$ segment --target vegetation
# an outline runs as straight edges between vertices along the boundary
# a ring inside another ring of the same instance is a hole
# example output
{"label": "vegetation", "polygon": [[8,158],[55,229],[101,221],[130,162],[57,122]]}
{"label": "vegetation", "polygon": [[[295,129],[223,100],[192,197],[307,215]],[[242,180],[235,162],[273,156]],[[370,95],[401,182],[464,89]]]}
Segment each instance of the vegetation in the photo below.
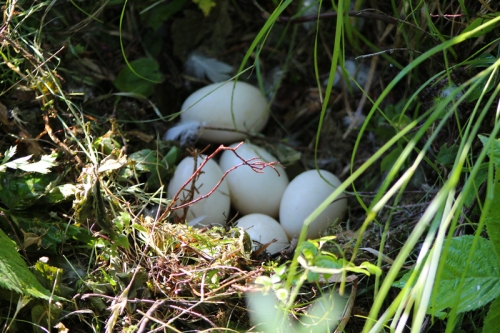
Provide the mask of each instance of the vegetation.
{"label": "vegetation", "polygon": [[[4,332],[79,332],[214,331],[319,332],[497,332],[500,327],[500,129],[499,113],[500,7],[495,1],[308,1],[160,0],[38,1],[2,1],[3,12],[0,83],[0,241],[5,245],[0,248],[0,324]],[[249,133],[250,140],[274,153],[291,177],[306,169],[328,169],[344,181],[306,220],[301,235],[290,248],[274,256],[265,253],[265,244],[254,252],[247,233],[235,226],[232,214],[226,227],[194,228],[175,218],[173,202],[166,196],[166,187],[181,157],[205,153],[215,160],[220,151],[231,149],[198,143],[161,140],[164,132],[175,124],[184,98],[201,85],[235,78],[256,84],[270,100],[272,120],[262,133]],[[344,221],[335,221],[322,239],[306,240],[307,225],[342,192],[349,195],[349,212]]]}

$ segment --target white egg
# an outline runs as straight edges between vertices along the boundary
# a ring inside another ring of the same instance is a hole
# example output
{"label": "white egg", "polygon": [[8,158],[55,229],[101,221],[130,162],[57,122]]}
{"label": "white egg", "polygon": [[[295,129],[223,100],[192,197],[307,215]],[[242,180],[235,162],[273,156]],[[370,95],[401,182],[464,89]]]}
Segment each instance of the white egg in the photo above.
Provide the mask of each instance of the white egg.
{"label": "white egg", "polygon": [[[210,127],[223,128],[247,132],[252,131],[258,132],[264,128],[269,118],[267,101],[261,93],[259,89],[247,83],[238,81],[235,86],[233,81],[225,83],[215,83],[202,88],[196,91],[187,98],[182,106],[181,121],[196,121]],[[247,135],[232,131],[214,130],[204,129],[201,134],[201,138],[211,142],[222,143],[229,143],[244,139]]]}
{"label": "white egg", "polygon": [[243,228],[249,235],[252,240],[261,243],[257,245],[254,244],[254,250],[260,248],[260,244],[265,244],[275,239],[278,240],[267,247],[266,251],[272,254],[277,253],[290,245],[286,234],[281,225],[275,220],[269,216],[262,214],[250,214],[239,219],[236,223],[237,226]]}
{"label": "white egg", "polygon": [[[342,183],[336,176],[329,172],[324,170],[320,170],[321,174],[330,184],[321,178],[317,170],[310,170],[300,174],[290,182],[283,195],[280,206],[280,221],[290,240],[294,235],[299,236],[305,219]],[[344,216],[347,204],[344,193],[325,209],[309,226],[307,238],[319,238],[329,225]]]}
{"label": "white egg", "polygon": [[[190,206],[185,217],[189,225],[224,225],[230,209],[230,194],[227,182],[224,180],[217,189],[207,197],[195,203]],[[195,199],[208,194],[222,178],[223,173],[217,163],[210,159],[203,168],[201,174],[195,179],[194,183],[195,189],[193,199]],[[173,198],[185,182],[190,178],[194,171],[202,162],[205,156],[201,155],[197,160],[197,164],[195,168],[194,157],[188,157],[182,160],[177,167],[167,189],[167,194],[169,198]],[[191,181],[183,190],[179,197],[178,206],[182,203],[190,201]],[[179,209],[174,211],[178,216],[182,216],[184,209]]]}
{"label": "white egg", "polygon": [[[274,168],[268,167],[264,168],[261,173],[254,172],[251,167],[247,165],[242,165],[229,172],[226,178],[231,194],[231,201],[234,208],[244,215],[254,213],[259,213],[268,215],[272,217],[277,218],[279,214],[279,208],[282,196],[289,182],[286,172],[281,166],[275,164]],[[235,151],[239,156],[246,160],[257,157],[257,159],[251,161],[251,163],[260,162],[274,162],[278,160],[262,148],[248,143],[244,143]],[[225,151],[221,156],[219,164],[224,172],[242,163],[242,160],[237,157],[232,151]],[[237,143],[230,146],[235,147]]]}

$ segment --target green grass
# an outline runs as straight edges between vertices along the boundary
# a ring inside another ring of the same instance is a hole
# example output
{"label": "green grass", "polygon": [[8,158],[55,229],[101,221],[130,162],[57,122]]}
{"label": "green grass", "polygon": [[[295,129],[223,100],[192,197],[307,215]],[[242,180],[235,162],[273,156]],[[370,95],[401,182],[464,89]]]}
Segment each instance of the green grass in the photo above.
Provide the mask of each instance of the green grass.
{"label": "green grass", "polygon": [[[300,1],[276,1],[256,6],[230,1],[217,3],[209,15],[220,15],[214,21],[199,10],[212,2],[171,1],[143,3],[112,1],[95,4],[42,2],[34,5],[5,2],[0,101],[6,107],[0,149],[7,156],[0,165],[0,227],[16,243],[20,254],[34,270],[44,289],[71,301],[35,299],[26,303],[22,293],[11,292],[8,284],[0,284],[0,323],[5,331],[21,331],[43,326],[46,331],[60,321],[72,329],[83,326],[91,331],[134,331],[146,329],[246,331],[255,325],[254,331],[332,331],[346,313],[352,315],[338,326],[348,332],[437,332],[473,331],[494,332],[498,305],[500,252],[498,226],[500,150],[498,110],[500,51],[498,34],[500,15],[475,2],[386,1],[363,13],[363,23],[347,12],[368,7],[364,1],[319,2],[322,7],[338,14],[315,22],[310,31],[292,20],[301,16]],[[155,205],[169,206],[164,187],[185,150],[156,139],[178,114],[186,83],[197,85],[197,81],[182,76],[183,46],[174,31],[181,26],[190,35],[188,15],[199,15],[199,24],[232,20],[234,35],[206,35],[197,45],[237,67],[234,78],[255,81],[263,92],[273,67],[281,70],[271,102],[281,106],[273,114],[273,129],[252,139],[276,150],[285,143],[302,152],[302,167],[321,168],[326,152],[343,174],[343,183],[306,219],[294,253],[286,259],[254,258],[247,248],[245,234],[232,228],[200,230],[172,223],[170,211],[157,210]],[[349,220],[331,226],[336,233],[319,240],[306,240],[307,226],[341,193],[350,194]],[[333,87],[336,76],[347,74],[345,61],[357,57],[372,68],[369,85],[354,84],[362,93],[354,94],[354,87]],[[332,123],[357,114],[364,120],[341,135],[327,130]],[[337,274],[337,282],[325,287],[317,281],[320,275]],[[233,47],[223,52],[208,47],[218,38]],[[54,149],[58,165],[43,164]],[[150,39],[168,32],[169,37],[155,44]],[[35,264],[42,255],[51,258],[47,265]],[[32,154],[38,163],[15,159]],[[317,94],[319,107],[312,109],[313,92]],[[451,297],[442,296],[451,284]],[[268,305],[267,316],[258,309]],[[403,226],[396,226],[404,211]],[[488,279],[480,274],[493,269]],[[268,298],[259,299],[258,292],[264,292]],[[152,122],[159,130],[151,135]],[[343,233],[353,232],[342,242]],[[298,127],[290,119],[306,124]]]}

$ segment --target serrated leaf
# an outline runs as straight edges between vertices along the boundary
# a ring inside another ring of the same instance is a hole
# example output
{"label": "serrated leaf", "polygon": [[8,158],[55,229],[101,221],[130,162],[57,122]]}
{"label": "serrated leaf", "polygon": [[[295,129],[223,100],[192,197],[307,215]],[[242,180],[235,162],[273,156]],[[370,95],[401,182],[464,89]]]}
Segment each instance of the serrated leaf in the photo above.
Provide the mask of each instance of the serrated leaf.
{"label": "serrated leaf", "polygon": [[36,172],[40,173],[45,174],[49,173],[51,167],[57,166],[57,163],[55,163],[57,156],[45,155],[41,157],[40,161],[23,165],[20,165],[18,168],[24,171],[29,172]]}
{"label": "serrated leaf", "polygon": [[56,296],[51,296],[51,293],[41,285],[28,268],[24,261],[16,250],[14,244],[4,232],[0,228],[0,242],[3,246],[0,246],[0,287],[14,291],[19,294],[47,300],[51,299],[60,300],[62,299]]}
{"label": "serrated leaf", "polygon": [[53,173],[45,175],[41,175],[33,173],[31,173],[20,176],[13,174],[7,174],[2,177],[2,186],[0,186],[0,202],[1,202],[10,209],[25,209],[34,204],[39,199],[46,195],[51,189],[57,185],[58,175]]}
{"label": "serrated leaf", "polygon": [[31,159],[32,155],[25,156],[8,162],[6,162],[12,158],[16,152],[16,147],[12,147],[6,151],[2,166],[0,168],[0,172],[5,171],[5,168],[18,169],[28,172],[36,172],[40,173],[45,174],[50,172],[50,168],[58,165],[55,162],[57,156],[53,155],[43,155],[40,160],[40,161],[32,163],[27,162]]}
{"label": "serrated leaf", "polygon": [[207,16],[209,15],[212,8],[216,6],[216,3],[212,0],[193,0],[193,2],[197,4],[200,9],[201,9],[205,16]]}
{"label": "serrated leaf", "polygon": [[498,265],[500,265],[500,167],[497,166],[495,169],[495,176],[494,187],[493,191],[494,195],[489,209],[486,213],[486,224],[488,235],[492,244],[493,249],[496,256]]}
{"label": "serrated leaf", "polygon": [[491,304],[487,315],[484,321],[484,325],[482,329],[482,333],[495,333],[500,332],[500,297],[497,297]]}
{"label": "serrated leaf", "polygon": [[[470,235],[452,238],[447,257],[441,260],[440,265],[444,265],[441,276],[435,283],[433,293],[438,293],[433,295],[434,304],[431,302],[428,313],[437,315],[447,308],[457,307],[457,313],[460,313],[473,310],[486,305],[494,299],[500,294],[500,268],[493,252],[492,243],[488,240],[483,238],[479,238],[474,253],[470,253],[475,237]],[[460,290],[458,289],[461,284],[462,275],[465,280]],[[467,260],[471,254],[474,257],[470,260]]]}
{"label": "serrated leaf", "polygon": [[17,150],[17,146],[11,146],[5,153],[4,160],[3,158],[2,164],[6,163],[9,160],[15,155]]}
{"label": "serrated leaf", "polygon": [[191,53],[187,60],[185,64],[185,69],[188,74],[196,77],[200,79],[208,78],[211,82],[219,82],[228,80],[231,78],[232,66],[213,58],[208,57],[195,53]]}
{"label": "serrated leaf", "polygon": [[68,183],[69,184],[63,184],[56,187],[50,190],[47,194],[45,198],[45,201],[49,203],[57,203],[65,201],[74,199],[74,198],[76,191],[76,186]]}
{"label": "serrated leaf", "polygon": [[32,155],[28,155],[28,156],[23,157],[13,160],[4,164],[8,168],[17,169],[21,166],[27,164],[29,159],[31,159]]}

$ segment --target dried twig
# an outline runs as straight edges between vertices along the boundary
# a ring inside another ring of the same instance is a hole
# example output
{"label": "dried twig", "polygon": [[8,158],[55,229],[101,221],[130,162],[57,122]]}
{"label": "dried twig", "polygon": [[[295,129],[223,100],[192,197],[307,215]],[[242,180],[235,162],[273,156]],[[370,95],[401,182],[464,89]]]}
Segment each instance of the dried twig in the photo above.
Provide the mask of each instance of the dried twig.
{"label": "dried twig", "polygon": [[[254,157],[249,159],[245,159],[239,155],[236,151],[244,142],[241,142],[233,148],[221,145],[211,154],[205,157],[198,168],[193,173],[174,196],[164,213],[161,215],[160,220],[164,219],[168,215],[170,211],[182,209],[208,197],[215,192],[229,173],[239,167],[246,165],[250,167],[254,172],[263,173],[263,170],[267,167],[271,167],[279,176],[279,171],[274,167],[281,164],[278,162],[271,162],[255,161],[259,157]],[[226,151],[227,150],[232,151],[242,162],[226,171],[224,173],[219,181],[208,193],[190,201],[174,207],[179,199],[181,193],[188,185],[191,182],[201,173],[203,168],[209,160],[213,158],[222,151]]]}

